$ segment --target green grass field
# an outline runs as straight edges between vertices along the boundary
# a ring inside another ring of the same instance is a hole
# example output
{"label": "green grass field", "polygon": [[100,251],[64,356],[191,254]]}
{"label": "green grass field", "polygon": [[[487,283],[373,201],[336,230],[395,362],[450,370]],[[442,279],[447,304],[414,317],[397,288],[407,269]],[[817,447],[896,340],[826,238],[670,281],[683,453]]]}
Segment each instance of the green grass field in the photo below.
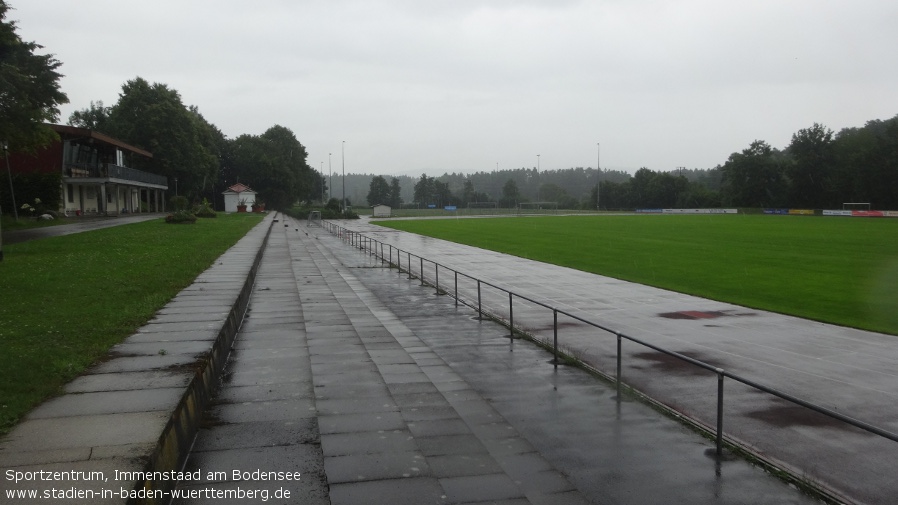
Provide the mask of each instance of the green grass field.
{"label": "green grass field", "polygon": [[898,219],[746,215],[662,215],[622,216],[588,216],[402,221],[378,221],[383,226],[439,238],[532,259],[717,300],[843,325],[898,335]]}
{"label": "green grass field", "polygon": [[231,214],[212,219],[199,219],[194,225],[173,225],[164,223],[162,219],[4,246],[4,259],[0,264],[0,418],[0,434],[9,430],[21,415],[42,400],[57,393],[61,386],[78,375],[112,346],[130,335],[260,221],[260,214]]}

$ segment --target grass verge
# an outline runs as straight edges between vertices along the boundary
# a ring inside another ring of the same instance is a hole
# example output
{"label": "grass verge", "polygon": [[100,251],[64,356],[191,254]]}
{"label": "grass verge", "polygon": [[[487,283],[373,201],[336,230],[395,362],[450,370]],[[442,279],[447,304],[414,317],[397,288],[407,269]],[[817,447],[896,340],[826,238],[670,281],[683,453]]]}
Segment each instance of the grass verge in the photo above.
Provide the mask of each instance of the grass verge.
{"label": "grass verge", "polygon": [[893,295],[898,284],[898,219],[741,215],[653,216],[574,216],[509,219],[475,219],[399,221],[380,221],[381,225],[598,274],[718,300],[856,328],[898,334],[898,299]]}
{"label": "grass verge", "polygon": [[168,225],[161,219],[5,246],[4,259],[0,264],[0,350],[0,434],[8,432],[18,419],[39,402],[59,392],[60,387],[81,373],[112,346],[132,334],[174,296],[188,285],[263,218],[260,214],[230,214],[214,219],[201,219],[191,225]]}

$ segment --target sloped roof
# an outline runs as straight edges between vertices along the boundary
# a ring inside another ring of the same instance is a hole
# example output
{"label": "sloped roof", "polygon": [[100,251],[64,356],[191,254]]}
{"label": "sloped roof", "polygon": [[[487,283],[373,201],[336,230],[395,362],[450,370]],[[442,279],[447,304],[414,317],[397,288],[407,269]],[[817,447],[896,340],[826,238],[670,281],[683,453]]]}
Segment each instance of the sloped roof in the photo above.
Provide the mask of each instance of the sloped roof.
{"label": "sloped roof", "polygon": [[112,137],[90,129],[64,125],[48,124],[49,127],[62,136],[70,136],[94,139],[149,158],[153,158],[152,153],[138,147],[130,145]]}
{"label": "sloped roof", "polygon": [[255,194],[256,192],[249,187],[241,183],[238,183],[231,186],[225,191],[222,193],[242,193],[246,192]]}

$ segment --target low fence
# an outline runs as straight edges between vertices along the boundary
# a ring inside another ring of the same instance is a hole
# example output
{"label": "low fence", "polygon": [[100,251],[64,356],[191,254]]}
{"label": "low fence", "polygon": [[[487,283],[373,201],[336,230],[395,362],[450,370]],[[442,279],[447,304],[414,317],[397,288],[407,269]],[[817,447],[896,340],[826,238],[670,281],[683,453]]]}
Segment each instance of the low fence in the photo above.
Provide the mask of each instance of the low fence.
{"label": "low fence", "polygon": [[[555,367],[559,362],[558,333],[559,329],[558,316],[563,315],[614,336],[617,340],[616,369],[614,376],[602,373],[615,382],[619,394],[623,384],[622,369],[622,347],[624,341],[635,343],[713,373],[717,378],[717,408],[716,425],[713,430],[716,437],[716,454],[722,456],[724,437],[724,393],[725,379],[730,379],[757,390],[774,396],[878,436],[898,443],[898,434],[889,431],[797,397],[683,354],[672,351],[623,333],[598,322],[587,319],[503,287],[475,277],[369,237],[361,233],[326,221],[323,228],[341,239],[381,260],[382,264],[397,268],[400,275],[405,271],[409,279],[418,278],[422,286],[428,284],[434,287],[437,294],[448,294],[454,298],[456,305],[461,303],[477,311],[479,318],[485,316],[504,322],[509,327],[509,339],[513,342],[516,330],[514,316],[515,300],[524,301],[552,312],[553,343],[549,344],[553,351]],[[482,291],[485,286],[507,295],[507,318],[484,309]],[[476,299],[465,299],[459,295],[459,279],[476,285]]]}

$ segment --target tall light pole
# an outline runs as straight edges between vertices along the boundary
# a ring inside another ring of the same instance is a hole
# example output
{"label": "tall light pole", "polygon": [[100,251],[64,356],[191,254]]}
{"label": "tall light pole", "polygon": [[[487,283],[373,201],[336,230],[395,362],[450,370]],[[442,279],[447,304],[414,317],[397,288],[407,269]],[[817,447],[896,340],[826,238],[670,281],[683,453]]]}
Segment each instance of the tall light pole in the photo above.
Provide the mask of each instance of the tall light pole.
{"label": "tall light pole", "polygon": [[329,162],[329,173],[328,194],[328,201],[332,195],[332,179],[331,158],[331,154],[333,153],[329,153],[328,164]]}
{"label": "tall light pole", "polygon": [[537,170],[537,204],[539,203],[540,197],[540,180],[539,176],[540,168],[540,154],[536,154],[538,163]]}
{"label": "tall light pole", "polygon": [[324,182],[323,165],[323,161],[320,162],[321,174],[321,184],[322,194],[321,192],[322,200],[322,204],[323,206],[326,202],[324,201],[325,195],[324,186],[325,186]]}
{"label": "tall light pole", "polygon": [[12,181],[11,177],[11,173],[8,156],[8,143],[5,139],[2,145],[6,162],[9,181],[10,192],[11,196],[12,206],[14,213],[15,221],[18,222],[18,217],[15,199],[14,194],[14,190]]}
{"label": "tall light pole", "polygon": [[600,209],[600,178],[601,174],[600,161],[600,143],[597,143],[597,189],[596,208],[598,212]]}
{"label": "tall light pole", "polygon": [[[9,167],[8,161],[8,157],[7,153],[8,147],[7,141],[3,141],[2,145],[7,162],[7,167]],[[0,261],[4,260],[3,259],[2,238],[2,230],[0,230]],[[2,206],[0,206],[0,221],[2,221]]]}
{"label": "tall light pole", "polygon": [[344,214],[346,210],[345,187],[345,139],[341,145],[341,151],[342,173],[343,173],[342,180],[342,198],[341,207]]}

